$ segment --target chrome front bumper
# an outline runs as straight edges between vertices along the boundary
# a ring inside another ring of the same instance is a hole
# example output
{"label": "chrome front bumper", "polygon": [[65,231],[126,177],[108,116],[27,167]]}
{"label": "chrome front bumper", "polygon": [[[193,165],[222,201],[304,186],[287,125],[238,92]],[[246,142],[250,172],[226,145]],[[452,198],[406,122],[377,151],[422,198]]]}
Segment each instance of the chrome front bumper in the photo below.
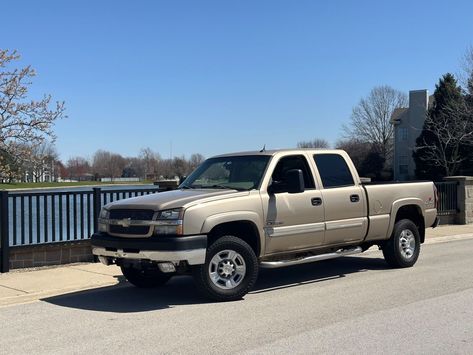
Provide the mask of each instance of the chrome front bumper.
{"label": "chrome front bumper", "polygon": [[158,251],[154,250],[152,251],[142,250],[135,252],[126,252],[122,249],[117,249],[116,251],[106,250],[106,248],[98,247],[93,247],[92,251],[94,255],[98,256],[100,261],[106,264],[101,257],[107,257],[119,259],[123,259],[146,260],[158,262],[170,262],[177,264],[182,261],[186,261],[190,265],[199,265],[205,263],[206,252],[205,248],[189,250],[169,251]]}
{"label": "chrome front bumper", "polygon": [[199,235],[168,237],[128,238],[115,237],[101,232],[92,234],[91,241],[92,251],[94,255],[98,256],[100,261],[107,265],[121,259],[123,260],[128,259],[158,262],[170,262],[176,265],[183,261],[191,265],[205,264],[207,241],[207,235]]}

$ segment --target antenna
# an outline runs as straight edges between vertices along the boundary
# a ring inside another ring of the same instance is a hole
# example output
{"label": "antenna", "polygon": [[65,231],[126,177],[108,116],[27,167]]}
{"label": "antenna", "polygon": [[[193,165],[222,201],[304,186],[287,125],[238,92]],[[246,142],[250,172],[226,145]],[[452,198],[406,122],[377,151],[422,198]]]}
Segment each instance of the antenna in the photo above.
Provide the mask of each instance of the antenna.
{"label": "antenna", "polygon": [[265,143],[263,147],[260,151],[261,153],[264,152],[265,152],[265,147],[266,147]]}

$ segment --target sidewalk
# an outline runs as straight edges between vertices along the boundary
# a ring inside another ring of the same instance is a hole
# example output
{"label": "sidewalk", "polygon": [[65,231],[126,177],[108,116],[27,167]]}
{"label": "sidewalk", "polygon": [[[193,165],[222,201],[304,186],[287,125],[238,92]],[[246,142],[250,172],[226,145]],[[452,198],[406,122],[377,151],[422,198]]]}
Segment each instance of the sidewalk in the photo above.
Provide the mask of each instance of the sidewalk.
{"label": "sidewalk", "polygon": [[[87,264],[73,264],[65,266],[51,267],[36,269],[31,269],[15,270],[5,274],[0,274],[0,307],[15,304],[27,303],[44,298],[83,290],[116,285],[124,280],[121,274],[120,269],[116,266],[105,266],[100,263],[89,263]],[[473,225],[449,225],[445,226],[440,226],[435,229],[427,229],[426,234],[426,244],[441,242],[460,239],[473,238]]]}

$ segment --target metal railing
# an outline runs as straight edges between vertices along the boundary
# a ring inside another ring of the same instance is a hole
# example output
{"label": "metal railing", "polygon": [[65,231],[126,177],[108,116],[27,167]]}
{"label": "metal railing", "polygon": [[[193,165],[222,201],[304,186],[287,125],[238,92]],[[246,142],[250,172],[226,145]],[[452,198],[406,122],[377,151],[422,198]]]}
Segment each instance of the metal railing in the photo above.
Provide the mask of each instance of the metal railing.
{"label": "metal railing", "polygon": [[437,189],[439,201],[438,199],[438,205],[437,209],[438,211],[438,215],[444,216],[448,215],[452,215],[458,213],[457,189],[458,183],[455,181],[450,181],[446,182],[434,182]]}
{"label": "metal railing", "polygon": [[98,218],[101,207],[106,204],[117,200],[159,192],[164,190],[157,188],[119,189],[108,190],[99,188],[94,188],[90,190],[76,191],[21,192],[12,192],[4,191],[0,192],[0,220],[1,256],[0,272],[7,272],[9,268],[9,246],[22,246],[43,244],[82,240],[88,239],[97,228]]}

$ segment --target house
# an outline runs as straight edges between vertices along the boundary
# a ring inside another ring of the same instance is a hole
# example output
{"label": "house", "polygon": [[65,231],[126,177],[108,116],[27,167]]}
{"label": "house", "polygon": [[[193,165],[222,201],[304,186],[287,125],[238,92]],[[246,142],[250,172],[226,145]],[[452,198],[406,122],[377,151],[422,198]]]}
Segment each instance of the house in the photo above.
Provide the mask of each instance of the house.
{"label": "house", "polygon": [[411,180],[415,179],[415,163],[412,156],[414,150],[416,146],[416,140],[420,134],[429,108],[432,103],[433,97],[428,95],[428,90],[414,90],[409,92],[409,106],[406,108],[401,108],[395,109],[391,117],[391,122],[394,126],[394,151],[393,162],[394,180],[403,181]]}

